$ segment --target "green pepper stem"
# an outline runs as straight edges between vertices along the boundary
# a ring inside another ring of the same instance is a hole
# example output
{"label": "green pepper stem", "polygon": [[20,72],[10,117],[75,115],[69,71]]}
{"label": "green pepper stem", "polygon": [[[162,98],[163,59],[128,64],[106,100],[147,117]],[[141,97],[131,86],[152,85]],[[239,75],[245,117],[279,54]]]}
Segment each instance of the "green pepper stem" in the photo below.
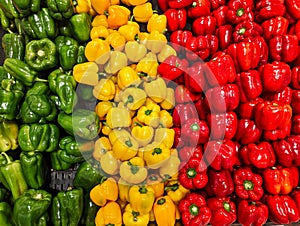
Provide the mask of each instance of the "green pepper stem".
{"label": "green pepper stem", "polygon": [[158,154],[156,155],[158,155],[162,153],[162,149],[160,148],[154,148],[154,152],[153,150],[152,155]]}
{"label": "green pepper stem", "polygon": [[174,191],[178,190],[179,186],[179,184],[177,183],[175,184],[170,186],[166,186],[164,190],[167,191],[169,190]]}
{"label": "green pepper stem", "polygon": [[128,147],[132,147],[133,145],[129,137],[127,141],[125,141],[125,143]]}
{"label": "green pepper stem", "polygon": [[246,28],[242,27],[244,28],[239,29],[238,34],[241,35],[245,34],[246,30]]}
{"label": "green pepper stem", "polygon": [[134,124],[140,127],[142,127],[144,126],[140,123],[136,121],[135,120]]}
{"label": "green pepper stem", "polygon": [[241,17],[244,13],[244,8],[239,8],[236,12],[236,16]]}
{"label": "green pepper stem", "polygon": [[193,125],[192,123],[190,127],[192,131],[197,131],[201,128],[200,127],[197,123],[193,123]]}
{"label": "green pepper stem", "polygon": [[193,168],[189,168],[186,173],[187,173],[188,178],[194,178],[197,174],[196,170]]}
{"label": "green pepper stem", "polygon": [[191,204],[189,207],[189,211],[191,215],[196,216],[199,214],[199,207],[195,204]]}
{"label": "green pepper stem", "polygon": [[152,112],[153,111],[149,109],[145,111],[145,115],[147,115],[147,116],[151,114]]}
{"label": "green pepper stem", "polygon": [[166,203],[166,199],[164,198],[160,198],[157,202],[158,205],[164,205],[162,204]]}
{"label": "green pepper stem", "polygon": [[1,152],[2,155],[6,158],[7,164],[11,163],[12,162],[9,157],[5,152]]}
{"label": "green pepper stem", "polygon": [[148,191],[146,187],[144,186],[139,188],[139,192],[142,194],[146,194]]}
{"label": "green pepper stem", "polygon": [[229,203],[227,202],[223,202],[223,206],[226,211],[229,212],[231,211],[231,208]]}
{"label": "green pepper stem", "polygon": [[243,183],[243,185],[246,191],[253,190],[254,186],[253,182],[248,180],[245,180]]}
{"label": "green pepper stem", "polygon": [[47,82],[49,81],[45,79],[35,78],[35,81],[38,82]]}
{"label": "green pepper stem", "polygon": [[132,174],[135,175],[137,172],[138,174],[139,169],[139,166],[134,165],[130,165],[130,169]]}
{"label": "green pepper stem", "polygon": [[126,102],[124,104],[125,108],[129,103],[133,103],[134,101],[134,99],[132,95],[128,95]]}

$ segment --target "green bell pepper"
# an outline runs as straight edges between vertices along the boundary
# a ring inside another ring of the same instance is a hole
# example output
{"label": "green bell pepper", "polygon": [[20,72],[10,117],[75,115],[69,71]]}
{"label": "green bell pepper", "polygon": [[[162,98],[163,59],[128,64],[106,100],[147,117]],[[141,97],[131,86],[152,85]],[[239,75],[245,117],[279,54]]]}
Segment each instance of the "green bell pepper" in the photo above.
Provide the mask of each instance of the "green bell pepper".
{"label": "green bell pepper", "polygon": [[31,152],[29,151],[51,152],[57,150],[59,142],[60,132],[59,128],[54,124],[49,123],[47,124],[41,124],[36,123],[32,124],[22,124],[19,130],[18,138],[18,142],[20,147],[22,151]]}
{"label": "green bell pepper", "polygon": [[65,137],[64,137],[60,140],[59,147],[62,151],[61,153],[60,151],[59,157],[65,162],[72,164],[74,164],[78,162],[82,162],[84,159],[84,158],[81,153],[80,146],[77,142],[73,136],[67,136]]}
{"label": "green bell pepper", "polygon": [[0,166],[1,182],[5,185],[6,185],[8,189],[12,192],[12,196],[14,200],[15,200],[25,192],[28,188],[28,186],[24,177],[21,165],[20,160],[18,160],[12,161],[9,157],[4,151],[0,154],[3,155],[5,158],[7,162],[6,164]]}
{"label": "green bell pepper", "polygon": [[[9,155],[3,156],[5,155],[0,154],[0,167],[2,166],[6,166],[4,165],[8,164],[8,159],[11,163],[13,160],[12,156],[7,156]],[[9,184],[6,181],[4,177],[1,173],[1,170],[0,172],[0,181],[4,187],[8,190],[10,190]]]}
{"label": "green bell pepper", "polygon": [[51,208],[51,221],[54,226],[76,226],[79,224],[81,217],[83,213],[83,207],[84,203],[83,194],[83,190],[80,188],[70,188],[66,191],[62,191],[58,192],[56,196],[53,198]]}
{"label": "green bell pepper", "polygon": [[23,85],[28,86],[32,86],[36,81],[47,82],[47,80],[39,78],[37,72],[31,69],[31,67],[26,63],[20,60],[12,58],[6,58],[3,65],[4,69],[15,78],[20,81]]}
{"label": "green bell pepper", "polygon": [[70,22],[73,35],[74,38],[80,42],[87,42],[90,38],[90,31],[92,27],[91,22],[91,17],[86,13],[77,13],[79,14],[74,14],[69,20]]}
{"label": "green bell pepper", "polygon": [[49,85],[50,90],[59,97],[59,102],[60,102],[59,106],[61,110],[68,114],[72,113],[73,109],[77,102],[77,96],[75,88],[76,88],[76,82],[73,77],[73,76],[68,74],[64,74],[62,70],[61,69],[57,69],[50,73],[48,77]]}
{"label": "green bell pepper", "polygon": [[29,189],[21,196],[15,201],[13,208],[13,218],[16,223],[16,226],[48,226],[47,222],[49,221],[49,217],[48,210],[51,204],[52,196],[49,192],[39,189],[40,190],[34,189]]}
{"label": "green bell pepper", "polygon": [[97,213],[100,208],[100,207],[95,204],[91,201],[89,193],[86,193],[84,197],[84,209],[81,221],[80,220],[81,225],[90,226],[95,226],[95,220]]}
{"label": "green bell pepper", "polygon": [[22,120],[22,123],[28,124],[33,123],[38,123],[36,122],[43,123],[50,122],[56,119],[57,113],[57,109],[54,103],[50,100],[48,96],[49,94],[49,88],[47,84],[42,82],[36,82],[31,89],[28,90],[25,97],[25,101],[22,103],[19,114],[18,114],[17,118]]}
{"label": "green bell pepper", "polygon": [[17,10],[14,5],[12,0],[0,0],[0,7],[3,11],[6,16],[10,19],[19,18],[20,16]]}
{"label": "green bell pepper", "polygon": [[54,67],[58,64],[56,47],[54,42],[47,38],[42,38],[42,39],[30,41],[26,46],[25,55],[25,60],[27,64],[35,70],[38,71],[44,71],[50,69]]}
{"label": "green bell pepper", "polygon": [[58,32],[58,27],[56,22],[54,18],[51,17],[50,12],[48,8],[42,8],[36,13],[32,14],[27,17],[22,19],[21,24],[22,29],[23,33],[27,34],[32,39],[36,39],[34,40],[45,38],[53,39],[57,36]]}
{"label": "green bell pepper", "polygon": [[77,93],[79,98],[82,100],[86,101],[87,102],[92,102],[94,103],[98,100],[94,97],[93,92],[94,87],[92,86],[79,83],[78,84],[76,88],[76,93]]}
{"label": "green bell pepper", "polygon": [[17,142],[18,132],[19,128],[17,122],[4,120],[5,121],[0,122],[0,152],[6,152],[4,151],[14,150],[18,148],[18,140]]}
{"label": "green bell pepper", "polygon": [[100,132],[100,122],[99,118],[95,112],[90,110],[84,109],[75,109],[72,115],[61,112],[58,115],[57,121],[60,126],[68,133],[75,136],[75,138],[79,138],[89,140],[93,140],[98,137],[98,133]]}
{"label": "green bell pepper", "polygon": [[85,56],[85,46],[81,45],[78,47],[77,63],[78,64],[86,62],[87,60]]}
{"label": "green bell pepper", "polygon": [[69,22],[69,20],[65,20],[61,21],[58,21],[58,23],[59,35],[64,36],[71,37],[73,36],[71,26]]}
{"label": "green bell pepper", "polygon": [[4,11],[0,8],[0,15],[1,25],[2,29],[6,31],[10,28],[11,24],[9,18],[5,15]]}
{"label": "green bell pepper", "polygon": [[50,15],[57,20],[62,20],[70,18],[74,13],[75,11],[72,1],[68,0],[48,0],[46,1],[47,7],[50,11]]}
{"label": "green bell pepper", "polygon": [[58,52],[59,52],[61,48],[65,45],[69,45],[67,46],[74,45],[78,45],[78,41],[71,37],[67,36],[60,35],[56,37],[54,43],[55,41],[56,48]]}
{"label": "green bell pepper", "polygon": [[42,153],[38,152],[21,152],[20,155],[20,160],[22,169],[25,179],[27,183],[30,188],[38,189],[44,186],[46,181],[48,169],[47,166],[47,162],[44,155]]}
{"label": "green bell pepper", "polygon": [[2,38],[2,45],[4,52],[5,59],[6,58],[13,58],[21,60],[24,60],[25,49],[25,45],[23,36],[15,33],[6,33]]}
{"label": "green bell pepper", "polygon": [[67,170],[72,166],[72,164],[67,162],[63,161],[60,157],[62,150],[60,149],[57,150],[50,153],[51,168],[58,171]]}
{"label": "green bell pepper", "polygon": [[4,201],[0,202],[0,225],[3,226],[13,226],[15,225],[13,221],[12,207],[6,202],[2,202]]}
{"label": "green bell pepper", "polygon": [[36,13],[40,10],[41,0],[13,0],[13,3],[17,10],[20,14],[21,17],[23,17],[27,16],[32,13]]}

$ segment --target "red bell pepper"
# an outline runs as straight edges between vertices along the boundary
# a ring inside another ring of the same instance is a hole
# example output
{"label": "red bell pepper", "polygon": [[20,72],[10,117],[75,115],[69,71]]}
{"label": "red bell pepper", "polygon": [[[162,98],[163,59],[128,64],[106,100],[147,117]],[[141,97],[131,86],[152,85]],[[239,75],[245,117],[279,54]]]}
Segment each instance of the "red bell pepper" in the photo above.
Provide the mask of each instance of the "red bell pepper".
{"label": "red bell pepper", "polygon": [[220,6],[220,7],[212,11],[212,17],[213,15],[216,19],[216,23],[217,27],[218,27],[228,24],[227,18],[226,17],[228,9],[228,6],[224,5],[225,6]]}
{"label": "red bell pepper", "polygon": [[289,122],[282,127],[282,128],[274,130],[264,130],[263,133],[263,139],[267,141],[275,141],[280,139],[284,139],[290,136],[292,123],[290,120]]}
{"label": "red bell pepper", "polygon": [[267,40],[269,40],[274,37],[280,35],[278,36],[282,35],[287,34],[287,32],[289,24],[288,20],[285,17],[279,16],[272,18],[263,22],[261,26],[262,26],[263,30],[263,37]]}
{"label": "red bell pepper", "polygon": [[292,109],[290,105],[281,105],[275,102],[265,101],[260,103],[259,103],[255,106],[254,113],[254,118],[256,123],[258,127],[264,130],[271,130],[282,129],[290,122],[292,115]]}
{"label": "red bell pepper", "polygon": [[269,142],[263,141],[260,142],[256,144],[255,143],[251,143],[239,150],[239,155],[241,160],[245,165],[249,166],[253,166],[259,169],[263,169],[268,168],[274,166],[276,159],[274,151],[272,146]]}
{"label": "red bell pepper", "polygon": [[193,0],[168,0],[168,4],[170,8],[179,9],[184,8],[190,6],[193,2]]}
{"label": "red bell pepper", "polygon": [[285,139],[284,139],[277,141],[272,142],[272,146],[273,146],[276,157],[277,163],[283,166],[288,167],[296,166],[300,166],[300,151],[299,153],[300,147],[300,136],[293,135]]}
{"label": "red bell pepper", "polygon": [[222,198],[230,195],[233,193],[234,189],[233,178],[232,180],[231,171],[227,170],[216,171],[212,169],[208,169],[207,173],[209,180],[207,185],[205,188],[206,193],[210,196],[214,196]]}
{"label": "red bell pepper", "polygon": [[175,9],[171,8],[173,9],[167,9],[164,13],[167,19],[167,28],[169,32],[172,32],[178,30],[182,30],[185,28],[187,20],[187,13],[185,9]]}
{"label": "red bell pepper", "polygon": [[184,124],[190,119],[193,118],[197,118],[197,111],[195,107],[192,103],[178,103],[180,104],[176,104],[172,114],[173,120],[173,125],[176,127],[180,127]]}
{"label": "red bell pepper", "polygon": [[222,51],[223,50],[227,49],[229,45],[233,42],[233,26],[229,24],[228,24],[221,26],[217,28],[216,33],[216,35],[219,41],[219,47]]}
{"label": "red bell pepper", "polygon": [[300,115],[296,115],[292,117],[292,125],[291,132],[292,134],[296,134],[296,135],[300,134]]}
{"label": "red bell pepper", "polygon": [[236,78],[236,71],[235,69],[233,60],[230,55],[227,54],[223,52],[217,52],[213,57],[211,60],[206,63],[207,67],[211,70],[206,73],[206,77],[208,82],[211,87],[222,85],[226,85],[225,84],[234,82]]}
{"label": "red bell pepper", "polygon": [[292,195],[291,195],[296,204],[296,205],[298,209],[299,215],[300,213],[300,192],[299,188],[297,189],[295,189],[292,193]]}
{"label": "red bell pepper", "polygon": [[207,205],[210,209],[212,212],[212,216],[210,222],[211,226],[229,226],[235,222],[237,218],[236,211],[236,207],[235,203],[228,197],[220,198],[213,197],[215,198],[211,198],[207,199]]}
{"label": "red bell pepper", "polygon": [[183,186],[188,189],[200,189],[205,187],[208,182],[207,169],[207,168],[206,164],[202,158],[195,157],[191,157],[188,161],[187,163],[183,162],[182,167],[178,172],[178,179],[182,186]]}
{"label": "red bell pepper", "polygon": [[288,167],[276,166],[278,167],[274,167],[263,170],[262,174],[264,182],[264,186],[265,190],[271,194],[281,194],[286,195],[291,193],[293,189],[297,187],[299,182],[299,173],[297,167]]}
{"label": "red bell pepper", "polygon": [[259,22],[270,19],[277,16],[284,16],[286,9],[284,4],[284,0],[260,0],[256,2],[255,7],[255,20]]}
{"label": "red bell pepper", "polygon": [[206,16],[204,17],[200,17],[195,19],[192,23],[192,30],[193,34],[197,36],[202,35],[211,34],[211,35],[215,34],[216,28],[216,18],[215,18],[212,16]]}
{"label": "red bell pepper", "polygon": [[210,128],[211,134],[211,138],[215,140],[226,139],[231,139],[235,136],[237,128],[237,116],[235,112],[231,111],[223,113],[217,113],[209,114],[207,117],[207,121]]}
{"label": "red bell pepper", "polygon": [[254,17],[253,10],[254,5],[253,4],[253,0],[230,0],[228,3],[227,20],[233,24],[237,24],[243,21],[248,20],[253,21]]}
{"label": "red bell pepper", "polygon": [[169,8],[168,1],[169,0],[157,0],[158,7],[164,12],[165,11]]}
{"label": "red bell pepper", "polygon": [[[272,93],[268,92],[269,93],[263,93],[262,98],[266,99],[265,100],[277,102],[277,103],[282,105],[287,104],[291,104],[292,100],[292,96],[294,92],[288,85],[283,91],[279,92]],[[296,109],[293,109],[293,114],[294,114]]]}
{"label": "red bell pepper", "polygon": [[251,143],[255,143],[259,141],[261,137],[262,131],[260,128],[258,128],[254,121],[253,121],[249,119],[245,119],[241,118],[243,119],[239,119],[237,125],[237,130],[234,139],[243,145],[247,145]]}
{"label": "red bell pepper", "polygon": [[264,199],[265,202],[269,209],[269,219],[276,224],[290,224],[299,220],[299,212],[296,204],[294,200],[288,195],[267,195]]}
{"label": "red bell pepper", "polygon": [[264,225],[267,221],[268,220],[269,212],[267,205],[264,204],[260,202],[254,202],[246,200],[242,200],[238,203],[237,210],[237,215],[238,221],[241,225],[246,226],[260,226]]}
{"label": "red bell pepper", "polygon": [[191,103],[198,100],[201,97],[197,94],[193,93],[187,89],[188,88],[184,85],[180,85],[176,86],[174,93],[175,98],[175,102],[178,103]]}
{"label": "red bell pepper", "polygon": [[210,134],[210,130],[208,126],[206,121],[200,120],[197,118],[190,118],[181,126],[182,130],[181,132],[182,138],[185,144],[189,144],[189,146],[195,146],[197,145],[206,143],[208,141]]}
{"label": "red bell pepper", "polygon": [[243,21],[236,25],[236,26],[233,33],[233,38],[234,42],[239,42],[244,40],[245,38],[250,37],[256,37],[262,35],[263,31],[262,27],[258,24],[252,21],[251,21],[245,20],[247,21]]}
{"label": "red bell pepper", "polygon": [[187,68],[184,74],[184,79],[186,87],[192,92],[196,93],[200,93],[207,89],[208,84],[207,83],[205,76],[205,71],[207,71],[206,65],[202,62],[196,62]]}
{"label": "red bell pepper", "polygon": [[232,171],[234,166],[238,165],[239,161],[238,156],[238,148],[237,143],[232,141],[232,140],[225,139],[225,140],[214,141],[210,141],[205,144],[204,147],[204,156],[207,163],[211,168],[215,170],[219,170],[224,169]]}
{"label": "red bell pepper", "polygon": [[238,107],[239,103],[239,89],[237,85],[235,84],[225,84],[227,85],[223,85],[209,89],[206,92],[206,99],[210,108],[212,113],[216,113],[220,112],[231,111],[235,110]]}
{"label": "red bell pepper", "polygon": [[254,100],[248,102],[242,103],[239,104],[238,111],[238,115],[240,118],[249,119],[254,119],[254,112],[255,106],[259,103],[263,102],[264,100],[261,98],[259,97]]}
{"label": "red bell pepper", "polygon": [[218,8],[226,4],[226,0],[210,0],[211,4],[211,7],[213,10]]}
{"label": "red bell pepper", "polygon": [[267,63],[269,58],[269,48],[267,43],[263,37],[261,36],[257,36],[255,37],[248,37],[243,41],[249,42],[253,42],[257,43],[260,47],[260,58],[258,66],[259,66],[263,65]]}
{"label": "red bell pepper", "polygon": [[277,61],[291,62],[297,58],[298,54],[298,39],[296,35],[291,35],[285,34],[287,35],[276,36],[270,39],[269,42],[270,56],[272,60]]}
{"label": "red bell pepper", "polygon": [[189,18],[196,18],[204,16],[206,16],[210,15],[211,5],[210,0],[195,0],[192,4],[192,5],[187,8],[187,14]]}
{"label": "red bell pepper", "polygon": [[173,129],[175,133],[174,138],[174,140],[173,147],[178,149],[183,147],[184,145],[184,143],[181,136],[181,128],[177,127],[173,127],[172,129]]}
{"label": "red bell pepper", "polygon": [[197,193],[193,192],[192,192],[188,194],[179,202],[178,206],[179,214],[180,212],[182,222],[184,226],[200,226],[198,225],[204,226],[208,224],[210,220],[212,215],[211,211],[207,206],[205,199],[203,196]]}
{"label": "red bell pepper", "polygon": [[292,92],[291,105],[291,106],[293,110],[293,115],[300,115],[300,90],[295,90]]}
{"label": "red bell pepper", "polygon": [[256,70],[250,70],[246,72],[242,72],[238,74],[237,73],[237,77],[236,82],[239,87],[240,99],[241,102],[247,102],[253,100],[254,100],[260,96],[262,92],[262,83],[259,72]]}
{"label": "red bell pepper", "polygon": [[296,66],[292,68],[291,73],[291,85],[294,89],[298,89],[299,91],[300,87],[300,66]]}
{"label": "red bell pepper", "polygon": [[300,2],[296,0],[285,0],[285,5],[288,13],[295,19],[300,19]]}
{"label": "red bell pepper", "polygon": [[170,41],[172,45],[173,48],[179,53],[183,52],[184,53],[186,52],[185,47],[184,49],[185,44],[193,35],[191,31],[187,30],[179,30],[172,32],[172,34],[170,36]]}
{"label": "red bell pepper", "polygon": [[241,167],[236,170],[233,175],[233,180],[235,187],[235,193],[238,197],[242,199],[254,201],[258,201],[263,197],[264,191],[262,187],[263,181],[261,175],[252,172],[251,168],[247,167]]}
{"label": "red bell pepper", "polygon": [[202,159],[203,154],[203,150],[202,146],[199,145],[195,147],[187,146],[185,146],[181,149],[179,151],[179,156],[182,163],[186,163],[188,162],[190,158],[194,157],[200,159]]}
{"label": "red bell pepper", "polygon": [[208,119],[207,118],[207,116],[210,112],[210,110],[207,102],[203,96],[201,98],[194,103],[196,110],[197,110],[199,119],[204,120]]}
{"label": "red bell pepper", "polygon": [[189,64],[186,59],[181,59],[174,55],[171,55],[168,57],[158,66],[157,71],[161,76],[162,77],[168,81],[166,82],[172,81],[179,77],[180,76],[185,72],[188,65]]}
{"label": "red bell pepper", "polygon": [[300,20],[297,20],[297,22],[293,24],[289,27],[288,34],[295,35],[297,36],[298,40],[300,40]]}

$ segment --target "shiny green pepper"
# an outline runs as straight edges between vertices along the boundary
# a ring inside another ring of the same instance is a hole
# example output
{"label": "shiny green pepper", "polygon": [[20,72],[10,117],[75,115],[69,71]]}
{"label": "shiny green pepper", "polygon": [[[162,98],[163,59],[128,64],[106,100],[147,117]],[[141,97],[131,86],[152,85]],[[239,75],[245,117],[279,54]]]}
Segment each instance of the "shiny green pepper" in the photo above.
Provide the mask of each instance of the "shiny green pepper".
{"label": "shiny green pepper", "polygon": [[68,0],[48,0],[46,1],[47,7],[50,11],[50,15],[57,20],[62,20],[70,18],[74,13],[74,9],[72,1]]}
{"label": "shiny green pepper", "polygon": [[14,33],[6,33],[2,38],[2,45],[4,52],[5,58],[13,58],[21,60],[24,60],[25,49],[25,45],[24,38],[22,35]]}
{"label": "shiny green pepper", "polygon": [[0,225],[3,226],[14,226],[14,223],[12,217],[12,207],[6,202],[1,201],[0,204]]}
{"label": "shiny green pepper", "polygon": [[85,42],[89,40],[90,38],[90,31],[92,26],[91,23],[91,17],[86,13],[77,13],[79,14],[74,14],[70,19],[70,23],[73,35],[74,38],[80,42]]}

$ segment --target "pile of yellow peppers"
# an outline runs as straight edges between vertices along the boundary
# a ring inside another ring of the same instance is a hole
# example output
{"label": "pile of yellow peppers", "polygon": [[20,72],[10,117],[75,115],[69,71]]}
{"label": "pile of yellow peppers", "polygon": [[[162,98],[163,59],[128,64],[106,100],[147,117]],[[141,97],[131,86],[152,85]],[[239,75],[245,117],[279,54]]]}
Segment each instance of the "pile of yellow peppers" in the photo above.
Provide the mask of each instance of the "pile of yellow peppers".
{"label": "pile of yellow peppers", "polygon": [[[93,16],[90,40],[85,47],[85,55],[88,62],[76,65],[73,69],[73,76],[78,83],[93,87],[93,95],[97,100],[95,111],[101,122],[101,131],[99,139],[95,143],[93,157],[100,162],[101,167],[106,175],[90,192],[90,197],[93,202],[100,207],[95,220],[96,226],[115,225],[133,226],[134,225],[145,226],[152,222],[160,226],[175,225],[180,216],[176,206],[190,191],[186,189],[178,182],[177,177],[180,161],[177,150],[173,148],[174,137],[173,120],[170,112],[175,106],[174,91],[157,72],[158,64],[171,55],[176,55],[176,51],[168,44],[164,32],[166,28],[166,17],[158,14],[153,11],[151,3],[146,0],[87,0],[78,0],[76,12],[86,12]],[[139,23],[146,23],[147,31],[141,32]]]}

